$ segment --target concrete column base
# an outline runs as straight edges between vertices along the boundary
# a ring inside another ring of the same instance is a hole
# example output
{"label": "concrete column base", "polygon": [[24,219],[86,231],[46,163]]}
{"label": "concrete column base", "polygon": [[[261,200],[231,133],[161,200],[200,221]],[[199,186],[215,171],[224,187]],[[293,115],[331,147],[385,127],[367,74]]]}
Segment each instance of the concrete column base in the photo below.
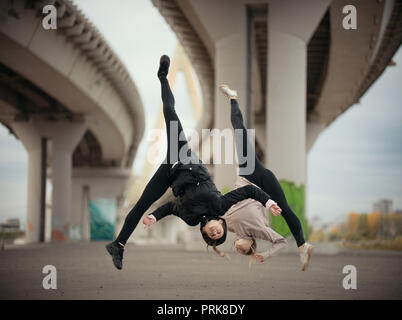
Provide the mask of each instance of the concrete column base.
{"label": "concrete column base", "polygon": [[41,169],[42,165],[41,152],[41,136],[35,126],[29,122],[24,122],[12,122],[11,127],[19,139],[23,144],[28,153],[28,167],[27,190],[26,239],[26,243],[40,242],[40,229],[41,197]]}
{"label": "concrete column base", "polygon": [[[93,239],[102,240],[110,240],[115,238],[115,231],[121,229],[115,224],[119,220],[118,214],[122,207],[127,185],[131,178],[131,169],[113,168],[76,168],[73,170],[72,191],[72,195],[71,240],[89,240]],[[115,208],[115,212],[102,212],[95,212],[94,207],[103,204],[114,204]],[[98,215],[91,218],[91,205],[92,207],[92,214]]]}

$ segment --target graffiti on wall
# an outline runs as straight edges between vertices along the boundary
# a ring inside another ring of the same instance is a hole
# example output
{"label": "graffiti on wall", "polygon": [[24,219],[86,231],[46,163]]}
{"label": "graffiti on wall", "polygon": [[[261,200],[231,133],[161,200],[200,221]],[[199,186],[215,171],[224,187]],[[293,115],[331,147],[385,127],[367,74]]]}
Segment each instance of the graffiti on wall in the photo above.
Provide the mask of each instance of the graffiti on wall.
{"label": "graffiti on wall", "polygon": [[114,236],[115,223],[116,205],[114,199],[102,198],[99,198],[89,201],[90,213],[90,236],[91,240],[113,240]]}

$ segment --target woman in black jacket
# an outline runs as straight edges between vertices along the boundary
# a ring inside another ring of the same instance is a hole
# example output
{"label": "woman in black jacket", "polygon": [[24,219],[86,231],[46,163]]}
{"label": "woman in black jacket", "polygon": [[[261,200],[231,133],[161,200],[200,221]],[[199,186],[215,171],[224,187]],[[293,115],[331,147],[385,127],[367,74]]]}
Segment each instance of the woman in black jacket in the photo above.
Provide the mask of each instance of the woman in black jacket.
{"label": "woman in black jacket", "polygon": [[[163,112],[165,120],[167,133],[167,156],[147,185],[139,200],[126,217],[125,222],[117,238],[105,247],[110,254],[117,269],[122,269],[122,263],[124,246],[146,210],[165,193],[170,186],[175,197],[175,201],[169,202],[156,210],[152,215],[157,219],[172,213],[181,218],[190,226],[195,226],[200,223],[207,230],[208,236],[212,239],[214,247],[224,242],[226,238],[225,222],[221,217],[233,204],[248,198],[255,199],[265,206],[270,198],[267,194],[258,188],[250,185],[237,189],[224,195],[219,192],[213,182],[206,168],[195,153],[188,147],[188,143],[185,137],[182,126],[174,108],[175,101],[168,82],[167,77],[170,64],[169,56],[163,55],[160,60],[160,66],[157,74],[161,84],[163,107]],[[280,207],[270,209],[280,211]]]}

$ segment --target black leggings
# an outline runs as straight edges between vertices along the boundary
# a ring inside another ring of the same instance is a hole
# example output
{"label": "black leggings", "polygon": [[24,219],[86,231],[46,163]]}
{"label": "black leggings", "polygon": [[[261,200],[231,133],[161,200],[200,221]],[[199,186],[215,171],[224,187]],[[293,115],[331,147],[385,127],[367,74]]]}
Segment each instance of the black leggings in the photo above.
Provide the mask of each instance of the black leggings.
{"label": "black leggings", "polygon": [[149,207],[163,195],[170,186],[169,179],[169,173],[172,166],[179,158],[179,153],[181,149],[187,154],[189,150],[187,141],[180,121],[177,115],[174,107],[175,103],[174,97],[171,91],[167,78],[160,78],[161,84],[161,90],[163,105],[163,111],[167,133],[167,155],[165,159],[148,183],[143,192],[140,198],[135,205],[130,211],[125,219],[123,227],[115,241],[124,245],[138,224],[142,216]]}
{"label": "black leggings", "polygon": [[[255,168],[252,173],[241,173],[246,171],[243,169],[248,165],[247,161],[239,165],[239,175],[242,176],[259,187],[268,194],[269,194],[282,210],[281,214],[285,220],[299,247],[305,243],[301,224],[298,218],[289,206],[286,199],[285,195],[279,182],[272,172],[264,167],[256,156],[255,149],[248,138],[246,128],[244,127],[243,118],[236,99],[231,99],[231,122],[234,129],[241,129],[243,133],[240,138],[236,138],[236,144],[239,159],[241,157],[245,159],[247,155],[247,151],[254,153],[253,162],[255,159]],[[240,155],[241,149],[243,151]]]}

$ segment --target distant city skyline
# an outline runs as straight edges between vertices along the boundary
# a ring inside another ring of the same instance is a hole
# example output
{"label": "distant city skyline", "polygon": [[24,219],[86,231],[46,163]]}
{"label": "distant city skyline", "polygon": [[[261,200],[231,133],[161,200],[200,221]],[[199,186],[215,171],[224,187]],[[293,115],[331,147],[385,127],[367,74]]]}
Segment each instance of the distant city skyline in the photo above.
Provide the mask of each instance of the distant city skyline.
{"label": "distant city skyline", "polygon": [[[402,209],[402,92],[400,88],[402,81],[402,52],[400,48],[393,59],[397,66],[389,67],[361,99],[359,104],[354,105],[332,123],[318,138],[307,157],[306,209],[308,218],[318,217],[327,222],[342,219],[349,211],[370,212],[374,202],[382,198],[392,199],[394,209]],[[118,2],[119,13],[118,20],[115,14],[110,14],[111,10],[116,10],[116,3],[96,0],[74,1],[98,28],[108,42],[126,66],[138,89],[144,106],[146,118],[146,130],[133,167],[133,172],[138,176],[144,166],[147,134],[154,126],[160,106],[160,89],[156,74],[157,65],[161,54],[173,55],[178,39],[150,0],[136,1],[122,0]],[[0,157],[0,222],[10,218],[19,218],[25,224],[26,204],[27,154],[20,141],[9,135],[5,127],[0,126],[0,147],[2,151]],[[182,76],[178,75],[175,93],[177,109],[185,127],[190,128],[195,126],[194,118],[188,107],[190,102]],[[141,32],[141,26],[147,24],[147,32]]]}

